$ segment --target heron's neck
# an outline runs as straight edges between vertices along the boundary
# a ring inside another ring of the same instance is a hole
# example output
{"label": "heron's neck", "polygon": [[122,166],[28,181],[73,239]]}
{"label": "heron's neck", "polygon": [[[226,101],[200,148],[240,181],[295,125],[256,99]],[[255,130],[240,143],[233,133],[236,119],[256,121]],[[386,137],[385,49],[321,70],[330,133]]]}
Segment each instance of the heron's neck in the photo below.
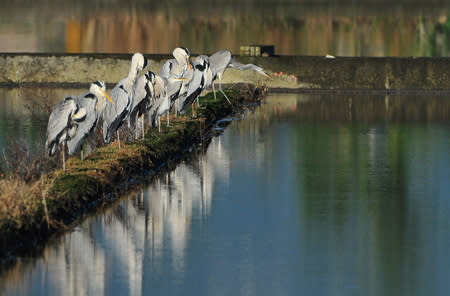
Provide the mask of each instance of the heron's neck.
{"label": "heron's neck", "polygon": [[182,73],[185,67],[187,67],[186,60],[185,58],[179,56],[175,56],[175,58],[177,62],[176,69],[175,68],[176,73]]}
{"label": "heron's neck", "polygon": [[133,84],[135,82],[137,75],[141,69],[138,68],[140,68],[137,64],[133,63],[132,64],[129,73],[127,77],[128,80]]}
{"label": "heron's neck", "polygon": [[103,95],[97,95],[97,103],[96,105],[97,113],[101,115],[103,112],[106,106],[106,100]]}

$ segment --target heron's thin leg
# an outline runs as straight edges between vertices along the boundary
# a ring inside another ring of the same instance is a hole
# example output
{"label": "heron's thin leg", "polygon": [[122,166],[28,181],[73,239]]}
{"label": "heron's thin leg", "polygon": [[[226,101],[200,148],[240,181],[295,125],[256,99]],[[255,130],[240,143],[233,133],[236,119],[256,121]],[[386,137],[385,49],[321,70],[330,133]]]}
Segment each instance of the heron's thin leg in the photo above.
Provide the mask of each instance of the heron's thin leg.
{"label": "heron's thin leg", "polygon": [[221,82],[219,82],[219,89],[230,104],[233,105],[222,89],[221,84]]}
{"label": "heron's thin leg", "polygon": [[195,115],[195,112],[194,103],[191,104],[192,113],[192,117],[196,116]]}
{"label": "heron's thin leg", "polygon": [[82,162],[84,160],[84,156],[83,145],[80,152],[80,157]]}
{"label": "heron's thin leg", "polygon": [[214,82],[212,82],[212,86],[214,97],[215,101],[216,99],[216,93],[214,85]]}
{"label": "heron's thin leg", "polygon": [[139,127],[140,121],[139,123],[139,119],[138,117],[135,123],[135,139],[138,139],[139,135],[138,137],[139,133]]}
{"label": "heron's thin leg", "polygon": [[118,129],[117,132],[116,130],[118,142],[119,150],[121,149],[121,145],[119,131]]}
{"label": "heron's thin leg", "polygon": [[63,167],[63,171],[66,172],[65,157],[65,147],[66,141],[63,141],[62,146],[62,153]]}
{"label": "heron's thin leg", "polygon": [[144,114],[141,115],[142,129],[142,139],[146,138],[145,137],[145,129],[144,131],[145,127],[145,118]]}
{"label": "heron's thin leg", "polygon": [[158,120],[158,130],[160,134],[161,132],[160,117],[158,114],[157,122]]}
{"label": "heron's thin leg", "polygon": [[[141,130],[139,129],[143,129],[143,125],[141,116],[136,117],[135,126],[135,139],[138,139],[140,134],[141,134]],[[140,126],[142,123],[142,127]]]}
{"label": "heron's thin leg", "polygon": [[179,98],[178,100],[177,98],[173,106],[175,106],[174,111],[175,117],[177,117],[177,113],[178,109],[177,107],[179,102]]}
{"label": "heron's thin leg", "polygon": [[170,114],[168,111],[167,118],[167,126],[169,126],[170,120]]}

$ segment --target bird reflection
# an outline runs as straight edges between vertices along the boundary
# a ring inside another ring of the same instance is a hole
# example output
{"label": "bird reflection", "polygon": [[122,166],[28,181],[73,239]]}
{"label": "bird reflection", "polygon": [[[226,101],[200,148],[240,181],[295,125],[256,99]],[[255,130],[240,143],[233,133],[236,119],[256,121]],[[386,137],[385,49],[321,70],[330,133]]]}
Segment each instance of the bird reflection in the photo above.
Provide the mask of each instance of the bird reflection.
{"label": "bird reflection", "polygon": [[[86,220],[72,232],[67,234],[45,248],[42,258],[37,259],[33,269],[23,265],[21,273],[30,272],[30,278],[36,277],[40,279],[46,290],[58,295],[100,295],[111,294],[106,290],[113,289],[115,294],[143,295],[146,277],[154,277],[169,268],[175,273],[180,275],[184,273],[186,256],[192,223],[203,223],[210,213],[215,179],[228,180],[230,172],[230,157],[219,138],[213,139],[206,153],[196,155],[179,165],[177,169],[157,176],[147,185],[142,187],[129,198],[124,199],[101,215]],[[18,283],[15,288],[21,294],[27,294],[26,288]],[[4,276],[11,280],[18,271],[16,270]]]}

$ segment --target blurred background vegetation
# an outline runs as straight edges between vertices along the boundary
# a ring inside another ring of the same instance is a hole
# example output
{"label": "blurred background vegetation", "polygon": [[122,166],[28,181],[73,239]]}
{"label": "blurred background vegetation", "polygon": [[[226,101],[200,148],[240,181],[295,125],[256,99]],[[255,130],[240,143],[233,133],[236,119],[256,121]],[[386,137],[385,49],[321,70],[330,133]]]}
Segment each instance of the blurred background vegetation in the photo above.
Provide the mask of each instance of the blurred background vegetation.
{"label": "blurred background vegetation", "polygon": [[192,1],[147,1],[143,0],[125,1],[113,0],[68,2],[60,0],[16,1],[6,1],[0,13],[0,52],[81,52],[128,53],[138,51],[146,53],[170,53],[174,47],[181,45],[188,47],[193,53],[211,53],[222,48],[228,48],[238,54],[240,45],[255,44],[275,44],[276,54],[291,55],[322,55],[329,54],[343,56],[447,56],[450,48],[449,16],[450,4],[445,1],[432,0],[428,1],[418,0],[396,1],[394,5],[388,1],[316,1],[296,0]]}

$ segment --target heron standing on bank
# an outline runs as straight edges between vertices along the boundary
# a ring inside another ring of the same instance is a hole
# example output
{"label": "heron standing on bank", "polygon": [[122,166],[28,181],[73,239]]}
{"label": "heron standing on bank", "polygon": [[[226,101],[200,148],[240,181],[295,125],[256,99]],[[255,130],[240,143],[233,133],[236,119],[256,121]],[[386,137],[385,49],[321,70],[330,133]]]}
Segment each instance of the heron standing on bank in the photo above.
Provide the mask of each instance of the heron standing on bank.
{"label": "heron standing on bank", "polygon": [[[106,87],[104,82],[100,81],[96,81],[90,85],[90,91],[84,95],[77,98],[78,105],[82,108],[86,110],[86,115],[82,120],[77,123],[77,129],[75,135],[67,141],[68,155],[74,155],[79,150],[86,138],[90,138],[96,130],[98,123],[102,117],[103,111],[107,104],[107,100],[111,103],[115,102],[110,98],[106,92]],[[81,156],[83,159],[83,151],[81,151]]]}
{"label": "heron standing on bank", "polygon": [[[176,59],[171,59],[165,62],[159,74],[159,76],[167,80],[170,85],[170,88],[168,84],[168,89],[170,101],[170,108],[178,98],[178,96],[184,92],[186,83],[192,78],[193,71],[192,66],[190,60],[190,53],[188,49],[183,47],[178,47],[173,50],[173,55]],[[176,78],[175,80],[170,78]]]}
{"label": "heron standing on bank", "polygon": [[212,84],[212,72],[210,68],[209,58],[204,55],[200,55],[195,58],[193,64],[194,71],[191,79],[186,87],[186,92],[179,99],[178,110],[180,114],[184,114],[188,110],[189,106],[192,106],[192,110],[194,114],[194,109],[193,104],[200,95],[202,91]]}
{"label": "heron standing on bank", "polygon": [[216,99],[216,95],[214,87],[214,82],[217,78],[219,81],[219,89],[231,105],[231,102],[223,91],[221,85],[221,80],[225,70],[229,67],[235,68],[239,70],[243,70],[252,69],[262,75],[266,77],[271,78],[269,74],[265,72],[263,68],[252,64],[241,64],[236,61],[232,56],[231,51],[224,49],[222,49],[209,57],[209,61],[212,73],[212,80],[211,84],[213,91],[215,99]]}
{"label": "heron standing on bank", "polygon": [[153,95],[153,91],[152,84],[149,83],[151,75],[155,75],[152,71],[148,71],[143,75],[139,76],[136,80],[134,90],[133,108],[128,118],[129,126],[133,124],[136,128],[136,135],[135,137],[137,140],[139,131],[138,124],[139,124],[138,119],[141,118],[142,130],[142,139],[145,135],[144,124],[144,115],[151,104],[152,99]]}
{"label": "heron standing on bank", "polygon": [[110,94],[110,96],[113,100],[115,104],[108,104],[103,113],[103,135],[105,143],[110,143],[113,133],[117,131],[117,136],[120,150],[120,139],[118,130],[129,115],[133,107],[134,88],[136,79],[139,72],[147,66],[147,60],[141,53],[135,53],[132,58],[130,70],[128,76],[120,81],[113,89]]}
{"label": "heron standing on bank", "polygon": [[[74,96],[68,96],[55,105],[49,117],[46,134],[45,148],[48,155],[53,156],[61,145],[61,150],[63,162],[63,169],[65,172],[65,147],[67,142],[69,155],[75,154],[84,139],[91,129],[88,122],[92,122],[97,116],[95,113],[96,109],[100,113],[96,106],[99,96],[101,101],[107,98],[112,101],[108,96],[104,90],[104,85],[100,82],[94,82],[91,87],[89,92],[78,97]],[[88,103],[91,99],[94,104]],[[102,103],[100,103],[100,109]]]}
{"label": "heron standing on bank", "polygon": [[178,95],[179,89],[179,82],[182,82],[186,80],[185,78],[177,78],[172,76],[168,78],[164,78],[152,72],[149,76],[148,89],[152,92],[153,96],[150,99],[150,103],[147,107],[147,110],[150,124],[152,127],[156,125],[156,121],[158,124],[158,129],[160,133],[160,116],[167,116],[167,126],[169,126],[170,119],[169,115],[171,104],[171,94],[173,97],[174,94]]}

